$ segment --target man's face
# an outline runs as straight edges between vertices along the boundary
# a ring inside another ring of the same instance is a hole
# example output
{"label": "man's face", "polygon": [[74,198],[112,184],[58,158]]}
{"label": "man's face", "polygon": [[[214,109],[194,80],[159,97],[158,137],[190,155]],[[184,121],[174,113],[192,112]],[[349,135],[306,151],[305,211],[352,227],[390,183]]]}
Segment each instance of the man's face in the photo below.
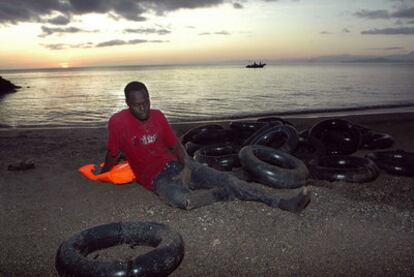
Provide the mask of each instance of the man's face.
{"label": "man's face", "polygon": [[142,91],[133,91],[129,93],[127,99],[126,97],[126,102],[129,107],[130,112],[138,119],[142,121],[143,121],[147,120],[149,116],[150,106],[150,101],[148,95],[147,97],[148,94]]}

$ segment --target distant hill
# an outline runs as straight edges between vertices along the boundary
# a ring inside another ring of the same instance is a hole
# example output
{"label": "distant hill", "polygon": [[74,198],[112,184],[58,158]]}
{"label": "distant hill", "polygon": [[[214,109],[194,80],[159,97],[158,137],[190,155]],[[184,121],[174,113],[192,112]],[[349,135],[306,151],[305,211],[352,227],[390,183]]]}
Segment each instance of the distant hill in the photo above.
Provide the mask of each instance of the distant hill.
{"label": "distant hill", "polygon": [[318,63],[331,62],[341,62],[350,63],[354,62],[377,63],[392,63],[401,62],[401,63],[408,62],[414,62],[414,51],[407,54],[394,55],[380,56],[361,56],[345,55],[323,56],[308,59],[308,62]]}

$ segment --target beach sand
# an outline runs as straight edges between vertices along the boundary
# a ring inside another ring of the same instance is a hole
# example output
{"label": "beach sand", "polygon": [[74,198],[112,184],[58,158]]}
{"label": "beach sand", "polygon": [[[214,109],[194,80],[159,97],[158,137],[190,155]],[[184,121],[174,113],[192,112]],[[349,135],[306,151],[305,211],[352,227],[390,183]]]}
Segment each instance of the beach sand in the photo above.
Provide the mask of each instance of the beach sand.
{"label": "beach sand", "polygon": [[[102,128],[73,128],[69,129],[5,129],[0,131],[0,276],[56,276],[54,265],[55,255],[59,245],[73,235],[85,229],[105,223],[125,221],[149,221],[167,224],[181,234],[185,243],[185,258],[172,276],[355,276],[363,275],[390,276],[414,276],[414,178],[391,176],[384,172],[373,182],[358,184],[309,180],[309,187],[312,192],[312,202],[304,212],[297,214],[271,208],[261,203],[236,201],[220,203],[190,211],[175,209],[164,204],[151,192],[135,184],[119,186],[89,181],[78,172],[79,167],[86,164],[102,162],[105,154],[106,129]],[[346,117],[351,121],[391,135],[395,138],[396,143],[393,148],[414,152],[414,113],[398,113]],[[101,252],[98,259],[131,258],[138,254],[140,250],[133,250],[124,245]],[[8,171],[7,166],[14,161],[28,158],[34,160],[36,168],[24,171]],[[317,122],[322,118],[297,118],[293,116],[288,119],[301,129]],[[178,123],[175,127],[179,134],[191,126]],[[359,151],[355,155],[364,156],[367,151]],[[273,193],[280,193],[276,190],[266,188]],[[293,192],[281,191],[287,195]]]}

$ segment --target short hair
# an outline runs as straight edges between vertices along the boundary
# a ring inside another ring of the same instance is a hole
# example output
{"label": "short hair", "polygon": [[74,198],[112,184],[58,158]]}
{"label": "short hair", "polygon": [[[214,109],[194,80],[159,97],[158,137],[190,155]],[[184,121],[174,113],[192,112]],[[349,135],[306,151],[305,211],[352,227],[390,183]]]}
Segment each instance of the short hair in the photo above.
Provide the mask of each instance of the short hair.
{"label": "short hair", "polygon": [[138,91],[144,93],[147,98],[149,98],[149,96],[147,88],[143,83],[137,81],[133,81],[133,82],[128,83],[124,89],[124,93],[126,98],[129,96],[127,95],[134,91]]}

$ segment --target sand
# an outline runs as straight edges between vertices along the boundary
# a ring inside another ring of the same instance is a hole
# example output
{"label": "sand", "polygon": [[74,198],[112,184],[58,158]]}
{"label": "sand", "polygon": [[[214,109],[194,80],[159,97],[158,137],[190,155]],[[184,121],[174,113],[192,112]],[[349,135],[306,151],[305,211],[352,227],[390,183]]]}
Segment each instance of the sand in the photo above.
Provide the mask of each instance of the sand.
{"label": "sand", "polygon": [[[102,162],[105,152],[106,129],[102,128],[56,129],[5,129],[0,131],[0,276],[56,276],[54,262],[56,251],[60,244],[71,236],[85,229],[105,223],[125,221],[149,221],[167,224],[181,234],[185,242],[185,258],[172,276],[356,276],[362,275],[391,276],[414,276],[414,178],[391,176],[383,172],[375,181],[361,184],[321,181],[309,179],[309,187],[312,192],[312,202],[304,212],[297,214],[270,208],[261,203],[236,201],[215,204],[192,211],[185,211],[169,207],[160,201],[154,194],[135,184],[119,186],[89,181],[76,171],[83,164]],[[396,141],[394,148],[414,152],[414,113],[398,113],[346,117],[352,121],[392,135]],[[125,246],[114,248],[100,254],[99,259],[129,258],[140,253]],[[29,158],[35,162],[35,168],[24,171],[8,171],[7,166],[14,161]],[[320,118],[297,118],[293,116],[288,119],[301,129],[317,122]],[[174,125],[178,133],[188,128],[188,124]],[[363,156],[367,152],[359,151],[356,155]],[[273,189],[267,189],[273,193],[280,193]]]}

